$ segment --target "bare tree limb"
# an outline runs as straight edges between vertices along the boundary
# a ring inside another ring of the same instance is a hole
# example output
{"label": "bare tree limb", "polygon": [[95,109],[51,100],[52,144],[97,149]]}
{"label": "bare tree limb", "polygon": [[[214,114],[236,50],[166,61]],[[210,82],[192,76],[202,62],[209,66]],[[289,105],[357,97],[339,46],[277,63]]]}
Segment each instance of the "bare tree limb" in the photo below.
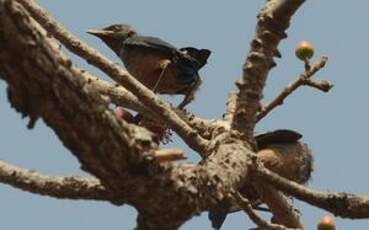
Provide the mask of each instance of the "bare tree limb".
{"label": "bare tree limb", "polygon": [[108,107],[108,103],[92,88],[90,79],[78,69],[73,66],[71,62],[58,48],[54,40],[47,37],[44,31],[39,28],[34,20],[25,12],[24,8],[15,1],[0,1],[0,64],[1,76],[8,84],[8,95],[10,103],[19,112],[34,119],[42,117],[47,125],[52,127],[62,142],[80,161],[83,169],[93,174],[106,184],[110,181],[110,185],[115,187],[117,182],[112,182],[112,177],[122,176],[138,162],[143,161],[146,155],[150,155],[157,147],[152,141],[152,135],[144,129],[124,122],[117,119]]}
{"label": "bare tree limb", "polygon": [[302,228],[302,224],[300,223],[299,216],[283,194],[267,184],[268,183],[258,183],[254,184],[257,191],[261,199],[267,204],[271,211],[277,223],[292,228]]}
{"label": "bare tree limb", "polygon": [[330,89],[334,87],[334,84],[328,81],[322,80],[323,81],[318,81],[310,79],[307,79],[304,83],[304,84],[315,88],[324,92],[328,92]]}
{"label": "bare tree limb", "polygon": [[108,82],[102,80],[97,78],[88,78],[91,83],[92,87],[95,89],[101,94],[109,97],[110,100],[117,105],[122,106],[126,108],[131,109],[145,115],[155,116],[155,114],[153,114],[151,110],[141,103],[137,97],[129,91],[124,88],[124,87]]}
{"label": "bare tree limb", "polygon": [[48,32],[54,36],[72,52],[82,57],[92,64],[100,69],[111,77],[117,82],[132,92],[147,106],[152,108],[162,119],[167,121],[168,125],[183,138],[184,141],[192,148],[205,158],[206,154],[206,150],[209,143],[204,139],[193,129],[180,118],[171,108],[168,104],[161,100],[150,90],[144,86],[137,80],[135,78],[94,49],[89,47],[61,26],[43,9],[31,0],[17,0],[17,2],[21,3],[32,15]]}
{"label": "bare tree limb", "polygon": [[[105,81],[97,78],[91,75],[87,72],[82,71],[86,76],[92,87],[100,93],[110,98],[111,102],[115,103],[115,104],[138,112],[145,116],[147,116],[154,120],[165,122],[161,118],[148,107],[141,103],[139,99],[133,94],[122,86]],[[173,108],[174,112],[183,120],[190,126],[198,132],[202,137],[206,139],[210,139],[212,135],[215,130],[222,127],[225,129],[229,130],[228,125],[220,120],[210,120],[197,117],[194,115],[183,110]],[[77,67],[74,68],[78,69]]]}
{"label": "bare tree limb", "polygon": [[255,176],[255,180],[262,180],[274,187],[287,194],[288,194],[317,207],[324,209],[336,215],[346,218],[369,218],[369,196],[358,196],[353,194],[347,193],[342,193],[322,192],[313,190],[294,182],[281,177],[274,173],[263,167],[258,167],[252,176]]}
{"label": "bare tree limb", "polygon": [[90,177],[91,178],[73,176],[69,177],[51,176],[41,174],[32,170],[17,167],[3,161],[0,161],[0,180],[1,182],[26,191],[37,194],[50,196],[51,197],[62,199],[75,199],[94,200],[111,201],[113,198],[111,193],[102,185],[98,179]]}
{"label": "bare tree limb", "polygon": [[[126,203],[135,207],[145,215],[145,226],[179,226],[194,215],[209,208],[221,200],[233,189],[237,190],[247,178],[249,157],[253,154],[246,144],[222,127],[213,139],[208,151],[210,155],[201,165],[166,163],[160,164],[145,159],[152,159],[157,146],[153,143],[151,135],[143,128],[128,124],[121,119],[117,119],[108,107],[108,103],[96,89],[91,86],[92,82],[65,57],[55,44],[55,39],[46,36],[45,31],[40,29],[21,4],[13,0],[0,0],[0,76],[8,83],[9,100],[12,106],[24,115],[43,118],[46,124],[53,129],[65,146],[79,159],[82,168],[96,176],[106,188],[120,194],[126,198]],[[169,203],[168,200],[177,200]]]}
{"label": "bare tree limb", "polygon": [[327,92],[333,87],[333,84],[327,81],[323,81],[319,82],[309,79],[317,72],[324,67],[329,58],[323,56],[314,64],[303,73],[294,81],[284,88],[282,92],[264,107],[260,111],[257,115],[257,122],[264,118],[271,111],[278,106],[282,105],[285,99],[297,89],[301,86],[306,85],[316,88],[322,91]]}
{"label": "bare tree limb", "polygon": [[300,229],[301,228],[297,229],[288,228],[282,225],[274,224],[270,224],[257,214],[254,210],[249,200],[245,198],[239,193],[235,193],[233,196],[236,201],[241,208],[247,213],[250,218],[259,228],[267,230],[302,230]]}
{"label": "bare tree limb", "polygon": [[[134,78],[109,61],[81,43],[47,17],[33,13],[46,28],[72,50],[99,66],[125,86],[137,99],[130,96],[134,105],[142,109],[138,102],[156,112],[161,119],[173,119],[168,123],[184,138],[188,138],[186,143],[195,142],[193,148],[206,152],[207,157],[199,165],[189,164],[178,164],[171,162],[159,163],[152,160],[158,147],[147,130],[127,123],[116,118],[108,107],[108,103],[104,96],[110,93],[109,90],[99,88],[96,84],[74,67],[72,62],[54,47],[55,39],[48,37],[19,2],[24,4],[32,10],[33,2],[24,0],[0,0],[0,76],[8,83],[9,100],[12,106],[18,111],[35,118],[41,117],[53,129],[64,144],[80,161],[83,169],[95,175],[106,188],[122,195],[131,194],[125,197],[125,202],[137,208],[139,212],[137,229],[157,229],[157,225],[164,229],[175,229],[194,215],[219,203],[232,191],[237,191],[248,179],[250,168],[255,167],[251,158],[256,158],[256,154],[239,134],[230,130],[228,122],[207,121],[213,127],[192,129],[188,124],[201,123],[200,119],[174,121],[179,115],[172,116],[176,113],[148,90],[137,83]],[[249,58],[252,63],[259,54],[271,55],[288,25],[289,17],[303,1],[282,1],[270,0],[259,18],[259,28],[266,33],[259,34],[265,43],[258,48],[253,44],[255,51]],[[299,225],[298,220],[282,195],[261,182],[252,181],[257,187],[261,197],[272,209],[279,222],[291,221],[285,225],[289,227]],[[240,100],[240,95],[245,94],[253,114],[255,102],[260,100],[252,97],[256,91],[261,95],[264,73],[255,77],[259,84],[247,94],[241,86],[237,104]],[[236,109],[245,109],[244,105],[236,104],[235,117],[231,119],[235,126],[241,119]],[[196,130],[204,130],[211,141],[204,140]],[[262,66],[270,64],[273,58],[263,58],[267,61]],[[247,129],[235,128],[242,134]],[[254,66],[250,69],[245,68],[245,72],[250,71],[258,66]],[[266,78],[268,70],[263,70]],[[269,32],[276,25],[277,29]],[[272,47],[268,46],[270,39]],[[277,216],[283,212],[284,216]],[[277,23],[272,22],[276,18]]]}
{"label": "bare tree limb", "polygon": [[[86,72],[87,76],[89,76],[88,81],[90,81],[93,88],[95,89],[100,93],[109,97],[111,101],[117,105],[127,107],[125,108],[131,109],[151,118],[151,119],[160,121],[164,122],[161,118],[148,107],[141,103],[137,97],[123,87],[118,85],[99,79],[93,77]],[[223,130],[229,130],[228,124],[219,120],[210,120],[198,117],[193,114],[186,111],[175,108],[173,108],[174,112],[184,121],[191,127],[197,131],[202,137],[209,140],[213,134],[216,129],[223,128]]]}
{"label": "bare tree limb", "polygon": [[267,77],[270,70],[275,64],[272,57],[277,53],[277,46],[281,40],[287,37],[285,31],[289,26],[289,22],[292,16],[296,11],[305,1],[303,0],[269,0],[258,16],[256,32],[255,36],[251,43],[251,47],[243,67],[243,77],[235,83],[239,89],[234,117],[232,123],[232,128],[240,132],[244,139],[255,145],[253,138],[257,112],[261,109],[260,102]]}

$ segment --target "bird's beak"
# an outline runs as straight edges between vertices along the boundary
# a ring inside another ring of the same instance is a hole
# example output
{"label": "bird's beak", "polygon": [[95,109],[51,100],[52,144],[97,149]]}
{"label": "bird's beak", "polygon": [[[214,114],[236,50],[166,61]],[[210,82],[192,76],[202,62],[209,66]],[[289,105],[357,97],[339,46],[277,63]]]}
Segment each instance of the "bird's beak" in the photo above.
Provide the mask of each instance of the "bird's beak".
{"label": "bird's beak", "polygon": [[113,31],[105,30],[97,30],[91,29],[93,30],[88,30],[87,33],[88,33],[101,38],[105,37],[109,37],[115,33]]}

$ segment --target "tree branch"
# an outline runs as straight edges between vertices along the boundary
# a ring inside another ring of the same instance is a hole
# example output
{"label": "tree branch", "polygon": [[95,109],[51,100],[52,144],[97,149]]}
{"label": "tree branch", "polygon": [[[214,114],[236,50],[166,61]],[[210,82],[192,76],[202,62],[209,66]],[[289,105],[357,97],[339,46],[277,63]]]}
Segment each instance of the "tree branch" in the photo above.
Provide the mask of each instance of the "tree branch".
{"label": "tree branch", "polygon": [[[46,36],[45,30],[40,29],[24,8],[14,0],[0,0],[0,76],[7,82],[10,104],[25,115],[43,118],[46,124],[53,129],[63,143],[79,160],[83,169],[95,175],[106,188],[125,197],[126,203],[133,206],[150,218],[146,221],[158,226],[165,226],[171,224],[180,225],[197,213],[206,210],[221,200],[233,189],[238,189],[247,178],[249,157],[253,154],[246,144],[224,129],[214,137],[208,151],[211,155],[200,165],[167,163],[155,163],[153,154],[157,147],[153,142],[150,134],[143,128],[128,124],[121,119],[117,119],[109,108],[106,100],[95,89],[87,77],[74,67],[57,46],[54,39]],[[169,203],[168,200],[177,200]],[[146,160],[150,158],[154,161]]]}
{"label": "tree branch", "polygon": [[33,193],[61,199],[78,199],[91,200],[112,201],[114,200],[111,193],[102,185],[98,179],[92,178],[74,176],[70,177],[50,176],[38,173],[32,170],[17,167],[3,161],[0,161],[0,182],[11,185],[11,186]]}
{"label": "tree branch", "polygon": [[280,192],[276,190],[267,183],[262,183],[258,182],[257,184],[254,184],[257,191],[261,199],[267,204],[271,211],[277,223],[292,228],[302,228],[302,224],[300,223],[299,216],[296,212],[293,207],[288,201],[286,197]]}
{"label": "tree branch", "polygon": [[90,81],[92,87],[101,94],[109,97],[110,100],[117,105],[122,106],[126,108],[131,109],[140,113],[144,115],[150,115],[150,116],[154,115],[150,109],[141,103],[137,97],[129,91],[124,88],[124,87],[117,85],[112,84],[112,83],[101,80],[101,79],[89,77],[87,81]]}
{"label": "tree branch", "polygon": [[336,193],[322,192],[313,190],[294,182],[281,177],[274,173],[263,167],[258,167],[254,173],[252,174],[255,178],[255,180],[262,180],[265,182],[287,194],[288,194],[317,207],[324,209],[336,215],[346,218],[369,218],[369,196],[358,196],[353,194],[345,193]]}
{"label": "tree branch", "polygon": [[302,230],[300,229],[296,229],[288,228],[284,226],[276,224],[270,224],[257,214],[254,210],[249,200],[245,198],[239,193],[235,193],[233,197],[241,208],[247,213],[250,218],[259,228],[267,230]]}
{"label": "tree branch", "polygon": [[[142,226],[160,226],[164,229],[180,225],[197,213],[206,210],[220,202],[233,190],[238,190],[248,179],[249,168],[254,166],[251,159],[255,154],[247,143],[225,125],[215,125],[210,144],[206,149],[209,156],[198,165],[191,164],[159,163],[146,159],[153,158],[158,146],[153,143],[152,137],[145,129],[128,124],[121,119],[117,119],[108,108],[108,103],[90,80],[78,70],[72,64],[55,45],[55,39],[47,37],[45,33],[22,6],[16,0],[0,0],[0,76],[8,83],[9,101],[18,111],[35,118],[42,117],[45,121],[56,133],[64,144],[80,161],[83,169],[97,176],[104,186],[115,193],[125,195],[126,203],[136,207],[144,221]],[[101,60],[93,60],[115,76],[128,78],[128,89],[135,94],[140,86],[135,85],[135,80],[120,69],[101,56]],[[172,110],[160,101],[156,101],[159,107],[154,107],[154,111],[169,112],[161,118],[171,117]],[[89,49],[86,57],[96,57],[93,50]],[[45,21],[45,27],[54,28],[50,21]],[[146,101],[141,92],[137,98],[141,101]],[[149,107],[153,104],[148,100],[142,104]],[[79,50],[81,44],[69,44]],[[280,206],[283,212],[287,206]],[[18,1],[29,3],[33,1]],[[290,213],[287,209],[287,219]],[[177,200],[169,203],[168,200]],[[198,132],[193,131],[197,137]]]}
{"label": "tree branch", "polygon": [[[144,116],[150,117],[151,119],[160,121],[164,123],[166,122],[148,107],[141,103],[137,97],[129,91],[123,87],[119,85],[108,82],[97,78],[86,72],[82,70],[81,71],[82,74],[86,75],[87,79],[93,88],[101,94],[109,97],[110,101],[118,105],[138,112]],[[216,129],[223,128],[229,130],[229,125],[224,122],[220,120],[210,120],[197,117],[194,115],[183,110],[173,108],[174,112],[184,121],[191,127],[197,131],[202,137],[209,140],[213,134]],[[74,68],[78,69],[77,67]]]}
{"label": "tree branch", "polygon": [[168,162],[172,161],[183,160],[187,159],[184,155],[184,154],[183,150],[179,149],[175,149],[173,148],[171,149],[162,149],[155,151],[154,158],[156,161],[161,162]]}
{"label": "tree branch", "polygon": [[282,105],[285,99],[301,86],[306,85],[316,88],[322,91],[327,92],[333,87],[333,84],[326,81],[318,82],[310,79],[314,74],[324,67],[329,58],[323,56],[313,65],[309,68],[303,73],[293,82],[283,89],[284,90],[267,105],[261,109],[257,116],[257,122],[262,119],[276,107]]}
{"label": "tree branch", "polygon": [[91,79],[74,67],[69,59],[59,50],[55,40],[47,37],[45,32],[38,25],[16,1],[2,0],[0,4],[0,75],[8,84],[8,95],[10,103],[18,111],[34,120],[42,116],[47,125],[52,127],[62,142],[80,161],[83,169],[95,175],[110,189],[116,187],[116,183],[113,179],[120,175],[123,179],[126,172],[136,167],[138,162],[142,162],[146,156],[151,154],[157,147],[152,140],[152,135],[144,129],[124,122],[116,118],[108,107],[108,103],[91,86]]}
{"label": "tree branch", "polygon": [[236,107],[232,124],[232,128],[240,132],[245,140],[255,144],[253,138],[256,121],[256,116],[261,107],[260,102],[267,77],[270,70],[275,64],[273,60],[273,55],[277,53],[277,47],[281,39],[287,38],[285,31],[289,26],[289,22],[295,11],[306,1],[302,0],[269,0],[258,16],[257,28],[255,36],[251,43],[251,47],[243,67],[243,76],[236,84],[239,90],[237,97]]}
{"label": "tree branch", "polygon": [[328,92],[330,89],[334,87],[334,84],[328,81],[322,80],[324,81],[319,81],[308,79],[304,83],[304,84],[309,86],[315,88],[324,92]]}
{"label": "tree branch", "polygon": [[171,108],[168,104],[161,100],[150,90],[144,86],[137,80],[135,78],[94,49],[90,48],[76,37],[70,33],[49,16],[50,15],[32,0],[16,0],[21,3],[32,15],[49,33],[53,35],[72,52],[85,59],[91,64],[97,67],[111,77],[117,82],[135,94],[141,101],[145,105],[153,109],[158,116],[167,121],[169,127],[179,134],[184,141],[193,149],[205,158],[206,155],[206,150],[208,145],[208,141],[204,139],[193,129],[180,118]]}

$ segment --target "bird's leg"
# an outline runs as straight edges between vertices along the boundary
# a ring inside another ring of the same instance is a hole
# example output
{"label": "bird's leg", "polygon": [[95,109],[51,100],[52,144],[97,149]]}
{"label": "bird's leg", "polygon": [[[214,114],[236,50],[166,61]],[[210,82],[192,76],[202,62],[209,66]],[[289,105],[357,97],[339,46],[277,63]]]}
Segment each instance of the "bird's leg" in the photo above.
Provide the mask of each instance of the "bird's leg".
{"label": "bird's leg", "polygon": [[192,101],[194,100],[194,98],[195,94],[202,82],[200,78],[199,77],[196,81],[190,88],[185,95],[184,99],[183,100],[177,107],[177,108],[182,110],[184,107]]}
{"label": "bird's leg", "polygon": [[185,96],[183,100],[177,107],[177,108],[182,110],[183,108],[193,100],[194,100],[194,93],[196,92],[192,91],[189,91]]}
{"label": "bird's leg", "polygon": [[164,75],[168,65],[169,65],[170,61],[169,60],[167,61],[162,63],[161,68],[161,72],[158,78],[158,79],[155,84],[152,90],[155,94],[156,92],[156,90]]}

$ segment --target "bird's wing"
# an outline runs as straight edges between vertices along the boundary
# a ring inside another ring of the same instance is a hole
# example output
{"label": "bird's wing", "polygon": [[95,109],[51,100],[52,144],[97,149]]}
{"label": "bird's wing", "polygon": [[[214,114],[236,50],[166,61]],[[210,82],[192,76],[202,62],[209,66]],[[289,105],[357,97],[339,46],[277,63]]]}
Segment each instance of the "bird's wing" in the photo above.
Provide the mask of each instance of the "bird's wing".
{"label": "bird's wing", "polygon": [[146,36],[135,36],[127,39],[124,43],[124,45],[129,46],[135,46],[144,47],[160,51],[166,53],[170,55],[173,55],[179,52],[176,47],[175,47],[169,43],[164,41],[159,38]]}
{"label": "bird's wing", "polygon": [[199,49],[192,47],[183,47],[185,48],[181,48],[180,51],[184,52],[196,60],[199,64],[199,65],[198,69],[202,68],[207,62],[207,60],[209,57],[211,53],[211,51],[207,49]]}
{"label": "bird's wing", "polygon": [[288,143],[292,143],[297,141],[302,138],[302,135],[296,131],[284,129],[279,129],[281,130],[277,130],[257,135],[255,138],[259,149],[261,149],[271,144]]}
{"label": "bird's wing", "polygon": [[159,38],[146,36],[135,36],[127,39],[124,43],[125,46],[131,46],[146,48],[153,50],[165,55],[169,58],[177,57],[175,65],[178,72],[176,76],[176,81],[181,85],[190,85],[199,79],[198,73],[197,72],[201,65],[199,61],[194,57],[189,54],[183,52],[179,50],[175,47],[169,43],[164,41]]}

